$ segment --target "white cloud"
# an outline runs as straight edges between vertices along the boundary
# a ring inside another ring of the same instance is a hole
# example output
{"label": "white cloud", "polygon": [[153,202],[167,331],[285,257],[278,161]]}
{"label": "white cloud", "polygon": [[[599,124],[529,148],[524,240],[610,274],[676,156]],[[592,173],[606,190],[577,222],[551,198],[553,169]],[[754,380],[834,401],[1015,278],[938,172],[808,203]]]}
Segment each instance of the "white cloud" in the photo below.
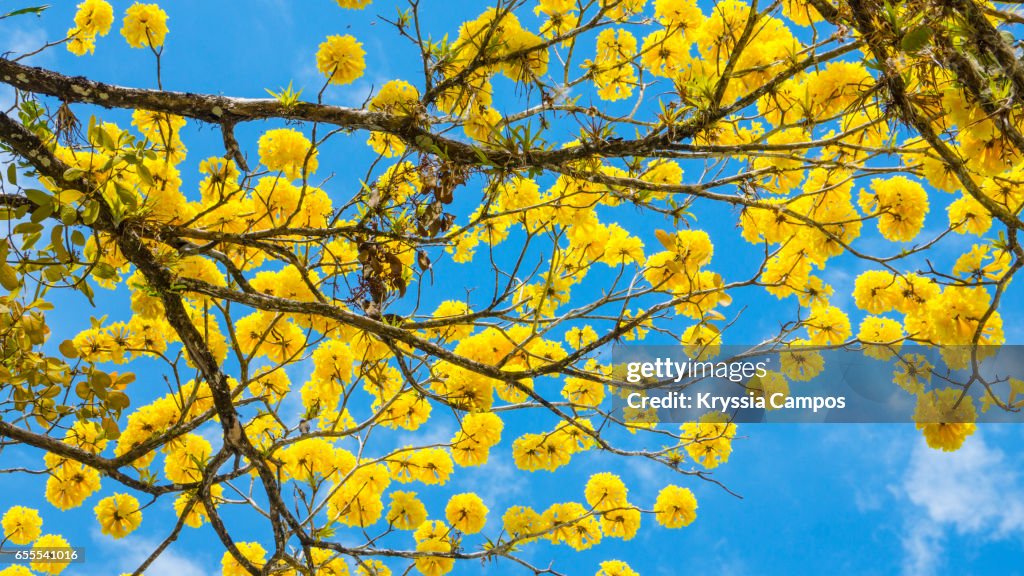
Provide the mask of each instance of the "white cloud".
{"label": "white cloud", "polygon": [[[47,33],[37,24],[33,23],[26,25],[26,22],[22,21],[5,34],[6,38],[0,46],[0,53],[9,53],[19,56],[26,53],[34,52],[47,43]],[[27,63],[38,64],[43,60],[49,60],[53,57],[46,51],[40,54],[28,58],[22,62]],[[20,18],[31,19],[24,16]]]}
{"label": "white cloud", "polygon": [[[109,564],[100,568],[106,574],[113,572],[125,572],[130,573],[137,569],[159,545],[160,541],[140,536],[129,536],[119,540],[114,540],[95,531],[92,539],[99,544],[97,557],[112,560]],[[187,555],[177,552],[172,544],[146,569],[145,574],[163,574],[179,576],[203,576],[214,572],[199,563],[194,555]]]}
{"label": "white cloud", "polygon": [[970,438],[958,452],[948,453],[932,450],[921,441],[915,447],[902,482],[897,491],[913,505],[907,516],[907,532],[903,540],[905,554],[904,571],[909,574],[932,574],[941,566],[945,540],[951,531],[960,536],[972,536],[983,542],[1008,539],[1024,530],[1024,484],[1021,477],[1021,470],[1008,461],[1001,450],[989,446],[980,432]]}
{"label": "white cloud", "polygon": [[494,448],[490,454],[488,463],[467,477],[460,484],[460,489],[477,493],[486,504],[491,511],[490,517],[491,521],[500,520],[508,506],[519,502],[525,490],[519,471],[508,456]]}
{"label": "white cloud", "polygon": [[[10,20],[18,24],[10,23],[0,28],[0,55],[11,58],[37,50],[47,43],[47,35],[44,29],[34,22],[34,18],[30,16],[24,16]],[[14,105],[14,91],[9,85],[0,83],[0,111],[6,111]],[[41,66],[52,64],[55,55],[51,52],[54,48],[20,61],[20,63]]]}

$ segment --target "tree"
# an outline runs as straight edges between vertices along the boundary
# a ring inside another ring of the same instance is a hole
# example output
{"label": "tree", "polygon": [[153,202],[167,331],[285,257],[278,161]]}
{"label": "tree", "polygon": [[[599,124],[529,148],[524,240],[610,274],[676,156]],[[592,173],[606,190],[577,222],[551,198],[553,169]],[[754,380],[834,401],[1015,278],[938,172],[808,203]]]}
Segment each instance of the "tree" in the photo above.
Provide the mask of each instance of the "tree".
{"label": "tree", "polygon": [[[162,8],[136,2],[119,19],[128,45],[153,53],[156,88],[124,87],[25,64],[28,53],[0,57],[0,79],[17,97],[0,116],[0,142],[10,161],[1,193],[7,240],[1,244],[0,431],[5,449],[31,448],[46,477],[46,498],[60,511],[84,505],[103,485],[119,491],[93,504],[101,530],[117,539],[137,529],[150,503],[173,498],[176,518],[147,511],[145,521],[166,525],[166,539],[135,572],[140,574],[186,529],[210,530],[224,547],[224,574],[384,574],[409,568],[434,576],[471,561],[499,561],[539,575],[565,567],[532,564],[521,552],[541,538],[582,551],[607,538],[633,539],[645,517],[672,529],[693,523],[698,505],[689,487],[670,485],[649,496],[630,494],[619,476],[601,471],[543,511],[521,506],[495,511],[475,493],[452,494],[451,478],[472,475],[496,453],[511,455],[519,470],[552,473],[591,452],[651,461],[679,473],[680,483],[719,482],[709,471],[728,460],[737,426],[722,413],[678,426],[656,424],[648,411],[617,413],[607,407],[623,381],[605,352],[622,341],[674,342],[701,357],[728,340],[745,344],[725,306],[770,297],[788,315],[765,345],[779,347],[968,346],[972,380],[918,395],[919,426],[932,447],[955,451],[974,430],[975,411],[966,389],[984,387],[986,406],[1019,411],[1021,381],[986,381],[976,369],[981,347],[1005,342],[999,306],[1024,257],[1017,234],[1021,226],[1024,72],[1010,28],[1023,22],[1017,13],[970,0],[881,3],[872,0],[697,3],[693,0],[504,0],[446,31],[427,30],[419,0],[410,0],[391,15],[381,7],[378,32],[422,61],[422,73],[376,86],[360,108],[325,103],[332,90],[349,88],[373,63],[353,34],[329,35],[309,57],[323,77],[315,92],[282,88],[261,99],[188,92],[189,86],[164,86],[161,57],[175,46]],[[106,0],[83,0],[68,34],[30,53],[65,48],[80,57],[103,49],[116,17]],[[41,532],[39,512],[17,505],[4,513],[5,542],[60,547],[68,541]],[[119,303],[60,343],[47,337],[64,309],[96,302],[98,287]],[[199,160],[187,156],[186,126],[211,128],[193,135],[222,142],[223,154]],[[950,266],[932,266],[932,251],[965,233],[978,240]],[[716,269],[713,254],[751,248],[761,255],[746,269]],[[371,147],[376,157],[364,167],[325,152],[332,146]],[[823,269],[870,268],[845,284],[827,285]],[[238,541],[234,527],[246,522],[266,531],[263,541]],[[255,141],[236,138],[236,127],[256,122],[267,127]],[[802,375],[773,373],[759,380],[764,391]],[[635,574],[624,562],[608,560],[599,575]],[[852,295],[857,310],[832,305],[834,294]],[[36,562],[32,569],[56,574],[65,564]],[[338,0],[341,9],[365,9],[368,0]],[[27,8],[1,18],[27,18],[45,8]],[[130,111],[132,128],[107,120]],[[420,490],[444,501],[429,511]],[[849,315],[866,313],[855,335]]]}

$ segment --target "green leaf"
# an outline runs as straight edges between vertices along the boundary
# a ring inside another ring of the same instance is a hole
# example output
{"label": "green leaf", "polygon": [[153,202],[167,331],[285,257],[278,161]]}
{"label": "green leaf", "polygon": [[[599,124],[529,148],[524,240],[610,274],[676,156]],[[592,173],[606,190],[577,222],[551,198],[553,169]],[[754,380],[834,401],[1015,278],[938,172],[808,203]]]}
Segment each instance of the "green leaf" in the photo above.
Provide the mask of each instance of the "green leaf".
{"label": "green leaf", "polygon": [[27,198],[35,204],[39,206],[48,205],[52,203],[52,197],[44,191],[36,189],[27,189],[24,191]]}
{"label": "green leaf", "polygon": [[43,226],[40,224],[32,222],[23,222],[14,227],[13,233],[18,234],[29,234],[38,232],[42,230]]}
{"label": "green leaf", "polygon": [[67,226],[73,225],[77,218],[77,213],[74,208],[69,205],[63,205],[60,209],[60,218],[63,224]]}
{"label": "green leaf", "polygon": [[7,172],[7,177],[9,182],[13,185],[17,185],[17,170],[15,165],[16,164],[12,163],[8,165]]}
{"label": "green leaf", "polygon": [[47,10],[51,6],[47,5],[41,5],[43,6],[29,7],[15,10],[7,13],[0,17],[0,20],[12,17],[28,14],[33,14],[39,17],[43,11]]}
{"label": "green leaf", "polygon": [[109,406],[117,410],[123,410],[130,405],[130,401],[127,395],[118,391],[112,391],[108,393],[106,401]]}
{"label": "green leaf", "polygon": [[0,262],[0,286],[2,286],[9,291],[13,291],[20,287],[20,281],[15,270],[10,266],[5,263]]}
{"label": "green leaf", "polygon": [[53,214],[54,208],[52,204],[46,204],[38,207],[31,215],[30,221],[37,223],[41,223]]}
{"label": "green leaf", "polygon": [[109,264],[104,262],[98,262],[93,269],[93,276],[106,280],[112,279],[118,277],[115,268]]}
{"label": "green leaf", "polygon": [[930,41],[934,31],[929,26],[920,26],[911,30],[904,35],[901,43],[901,47],[904,52],[911,53],[916,53],[925,47]]}
{"label": "green leaf", "polygon": [[60,352],[66,357],[71,359],[76,358],[79,356],[78,350],[74,344],[71,340],[63,340],[59,346]]}
{"label": "green leaf", "polygon": [[116,421],[110,418],[103,418],[102,423],[102,427],[105,434],[105,438],[112,440],[115,440],[119,438],[121,433],[118,425]]}
{"label": "green leaf", "polygon": [[83,222],[87,225],[92,225],[97,219],[99,215],[99,204],[95,201],[89,201],[86,205],[83,214]]}
{"label": "green leaf", "polygon": [[136,166],[136,170],[139,177],[142,182],[149,186],[156,186],[150,171],[144,164],[141,163]]}

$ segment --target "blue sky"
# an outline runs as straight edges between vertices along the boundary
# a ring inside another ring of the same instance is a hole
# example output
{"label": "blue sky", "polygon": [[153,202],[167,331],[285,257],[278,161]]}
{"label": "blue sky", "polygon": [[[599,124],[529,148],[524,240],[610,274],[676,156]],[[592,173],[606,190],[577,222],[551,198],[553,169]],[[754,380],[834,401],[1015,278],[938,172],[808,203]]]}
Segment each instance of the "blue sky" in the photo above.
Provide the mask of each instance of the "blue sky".
{"label": "blue sky", "polygon": [[[777,425],[742,425],[729,463],[716,471],[715,477],[743,496],[741,501],[709,483],[691,482],[647,464],[591,453],[576,457],[571,465],[554,475],[542,472],[523,478],[511,462],[508,433],[487,466],[456,481],[454,491],[476,490],[484,496],[495,520],[509,504],[527,502],[541,510],[554,501],[582,500],[582,486],[589,473],[614,470],[623,475],[637,503],[648,507],[663,484],[674,482],[693,488],[700,504],[698,521],[684,530],[663,530],[647,519],[639,537],[629,542],[607,539],[601,546],[578,555],[563,547],[536,546],[527,557],[572,574],[593,574],[602,559],[622,558],[645,576],[696,570],[727,574],[829,572],[838,573],[1011,573],[1024,555],[1024,429],[1015,425],[982,426],[959,453],[947,454],[929,450],[911,425]],[[292,81],[312,96],[321,81],[313,58],[318,44],[329,34],[355,34],[364,44],[369,65],[366,76],[351,86],[327,90],[328,103],[359,106],[374,87],[394,78],[414,78],[418,65],[411,46],[396,38],[393,30],[372,16],[393,16],[392,2],[378,0],[365,12],[342,11],[331,0],[258,0],[248,3],[177,0],[165,3],[171,31],[164,59],[166,88],[257,98]],[[17,503],[41,508],[47,528],[88,549],[89,562],[64,573],[99,576],[133,568],[163,537],[173,516],[168,499],[147,510],[141,530],[118,542],[100,535],[91,511],[95,501],[113,490],[110,482],[82,507],[62,515],[45,503],[38,477],[0,476],[0,510]],[[99,39],[96,55],[78,60],[60,48],[32,60],[35,64],[126,86],[155,87],[151,54],[127,48],[115,25],[110,37]],[[711,266],[731,280],[741,277],[758,256],[759,248],[740,244],[734,228],[735,212],[701,203],[698,225],[727,238]],[[217,572],[222,551],[207,529],[188,530],[149,574],[204,574]],[[74,2],[60,2],[41,19],[21,18],[0,25],[0,50],[23,51],[59,37],[71,24]],[[749,310],[736,325],[736,333],[766,337],[796,304],[748,292]],[[321,164],[336,171],[336,182],[355,182],[373,157],[359,134],[321,153]],[[457,23],[482,11],[481,3],[424,1],[425,26],[432,34],[457,33]],[[54,343],[84,327],[89,315],[124,315],[124,298],[101,293],[96,310],[79,307],[55,322]],[[201,158],[222,154],[219,136],[209,128],[191,124],[184,138],[190,152],[185,187],[196,182],[195,166]],[[1020,304],[1008,297],[1002,309],[1009,343],[1023,343]],[[865,266],[847,259],[825,275],[840,293]],[[947,262],[971,243],[957,235],[941,245],[935,261]],[[268,125],[250,124],[238,128],[238,138],[253,157],[255,140]],[[38,465],[38,454],[7,451],[3,466]],[[924,233],[945,227],[944,210],[934,205]],[[636,214],[626,217],[630,229],[668,227],[668,223],[640,221]],[[488,573],[501,574],[512,570],[508,562],[488,567]],[[434,288],[441,292],[462,284],[440,279]],[[474,574],[481,567],[468,563],[455,573]],[[451,428],[430,433],[442,441],[450,438]],[[848,295],[839,293],[836,304],[850,309]],[[113,1],[118,18],[129,3]],[[868,225],[862,242],[877,242]],[[444,504],[428,501],[435,518]],[[127,125],[124,113],[104,114]],[[510,423],[510,430],[530,425],[530,421]],[[498,96],[499,107],[513,97]]]}

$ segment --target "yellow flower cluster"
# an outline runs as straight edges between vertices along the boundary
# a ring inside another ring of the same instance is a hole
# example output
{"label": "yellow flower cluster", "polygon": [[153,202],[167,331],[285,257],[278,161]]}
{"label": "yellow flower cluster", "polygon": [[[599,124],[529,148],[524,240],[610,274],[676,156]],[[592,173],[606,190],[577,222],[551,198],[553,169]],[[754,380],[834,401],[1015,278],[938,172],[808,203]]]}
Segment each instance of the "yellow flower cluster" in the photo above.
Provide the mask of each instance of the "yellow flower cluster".
{"label": "yellow flower cluster", "polygon": [[696,422],[684,423],[681,427],[680,439],[685,445],[685,449],[693,460],[708,469],[712,469],[728,461],[732,449],[731,442],[736,434],[736,424],[725,421],[722,413],[709,413]]}
{"label": "yellow flower cluster", "polygon": [[523,470],[532,471],[542,470],[553,471],[568,464],[574,454],[588,450],[594,446],[593,428],[588,419],[578,418],[569,423],[564,421],[558,424],[553,431],[546,433],[527,433],[516,439],[512,445],[513,456],[516,466]]}
{"label": "yellow flower cluster", "polygon": [[473,493],[454,494],[449,500],[445,510],[445,514],[448,524],[466,534],[474,534],[480,532],[484,527],[488,510],[480,497]]}
{"label": "yellow flower cluster", "polygon": [[75,26],[68,31],[68,38],[67,49],[72,53],[78,56],[94,52],[96,36],[104,36],[108,34],[113,22],[113,8],[106,0],[86,0],[77,5],[77,11],[74,18]]}
{"label": "yellow flower cluster", "polygon": [[400,530],[414,530],[427,520],[427,512],[424,505],[417,497],[416,492],[394,491],[390,493],[391,503],[386,519],[391,526]]}
{"label": "yellow flower cluster", "polygon": [[492,91],[490,78],[499,71],[513,81],[527,83],[547,72],[548,54],[544,47],[542,38],[523,28],[516,16],[509,11],[490,8],[477,18],[463,23],[460,27],[458,36],[451,46],[452,61],[444,73],[450,77],[462,72],[482,54],[491,64],[473,69],[464,82],[449,88],[439,95],[437,105],[442,111],[460,116],[471,113],[490,115],[486,109],[492,104]]}
{"label": "yellow flower cluster", "polygon": [[947,451],[954,451],[959,449],[967,437],[976,431],[976,412],[972,397],[964,395],[962,390],[955,388],[945,388],[918,394],[916,408],[913,416],[917,429],[922,430],[927,443],[932,448]]}
{"label": "yellow flower cluster", "polygon": [[[388,467],[380,463],[363,462],[354,467],[344,479],[332,486],[327,502],[328,517],[333,521],[337,521],[349,526],[366,527],[378,521],[383,513],[382,495],[391,482]],[[356,464],[353,456],[352,463]]]}
{"label": "yellow flower cluster", "polygon": [[895,176],[887,179],[874,179],[871,184],[871,192],[862,191],[859,202],[861,209],[867,214],[878,217],[878,228],[883,237],[894,242],[906,242],[914,239],[923,227],[925,217],[929,211],[928,194],[921,185],[903,176]]}
{"label": "yellow flower cluster", "polygon": [[116,494],[103,499],[96,506],[94,510],[100,525],[102,533],[120,539],[134,531],[140,524],[142,520],[142,514],[137,498],[127,494]]}
{"label": "yellow flower cluster", "polygon": [[629,567],[628,563],[618,560],[609,560],[601,563],[598,571],[594,576],[640,576],[638,572]]}
{"label": "yellow flower cluster", "polygon": [[[70,560],[48,560],[41,554],[42,559],[33,561],[30,564],[31,569],[43,573],[57,575],[64,571],[68,566]],[[60,535],[48,534],[42,536],[36,540],[33,549],[43,551],[57,549],[67,549],[71,547],[68,541]]]}
{"label": "yellow flower cluster", "polygon": [[607,28],[597,36],[597,48],[595,58],[591,66],[591,72],[595,84],[598,89],[598,96],[605,100],[613,101],[630,97],[637,78],[632,61],[637,53],[637,42],[634,36],[626,30]]}
{"label": "yellow flower cluster", "polygon": [[320,45],[316,57],[318,70],[327,78],[329,83],[340,85],[350,84],[362,75],[366,67],[365,58],[366,53],[360,42],[350,35],[331,35]]}
{"label": "yellow flower cluster", "polygon": [[260,138],[258,151],[261,163],[272,171],[280,171],[290,180],[307,177],[315,172],[318,166],[317,156],[319,152],[311,147],[311,142],[302,133],[292,129],[276,129],[265,132]]}
{"label": "yellow flower cluster", "polygon": [[[384,84],[379,91],[369,102],[368,109],[372,111],[385,113],[390,115],[407,116],[414,114],[418,105],[419,93],[415,87],[407,82],[400,80],[393,80]],[[367,142],[377,153],[389,158],[401,155],[405,150],[405,144],[396,135],[372,131]]]}
{"label": "yellow flower cluster", "polygon": [[[984,287],[964,285],[939,286],[935,281],[913,274],[896,275],[889,271],[865,271],[856,279],[853,294],[857,306],[872,314],[881,314],[893,311],[905,314],[901,332],[898,324],[884,323],[886,328],[873,337],[861,339],[872,342],[883,342],[875,338],[888,337],[893,341],[902,338],[903,330],[913,341],[950,346],[972,345],[977,334],[980,345],[998,345],[1004,341],[1001,315],[994,311],[979,330],[979,326],[989,308],[991,297]],[[989,254],[986,246],[970,252],[959,260],[957,268],[960,272],[977,270],[977,274],[984,276],[982,260]],[[997,260],[986,271],[998,275],[1005,268],[1000,256],[996,255]]]}
{"label": "yellow flower cluster", "polygon": [[655,516],[660,524],[668,528],[678,528],[690,525],[696,518],[697,502],[691,490],[673,485],[668,485],[659,492],[654,508]]}
{"label": "yellow flower cluster", "polygon": [[3,529],[4,540],[9,541],[13,544],[21,546],[28,545],[40,537],[43,522],[37,510],[21,506],[13,506],[4,513],[0,523]]}
{"label": "yellow flower cluster", "polygon": [[124,22],[121,32],[131,47],[138,48],[150,48],[155,49],[162,46],[168,32],[167,21],[167,14],[155,4],[144,4],[137,2],[128,8],[125,14]]}
{"label": "yellow flower cluster", "polygon": [[[262,568],[266,563],[266,550],[257,542],[236,542],[235,547],[240,555],[256,568]],[[222,576],[246,576],[251,573],[234,557],[230,550],[225,552],[222,558]]]}
{"label": "yellow flower cluster", "polygon": [[78,507],[90,496],[100,489],[100,475],[97,470],[80,463],[63,459],[51,453],[47,453],[45,461],[50,471],[50,475],[46,484],[46,499],[59,510],[66,510]]}
{"label": "yellow flower cluster", "polygon": [[463,418],[460,429],[451,440],[451,451],[454,462],[461,466],[479,466],[487,462],[490,449],[499,443],[504,425],[499,416],[492,412],[479,412],[468,414]]}

